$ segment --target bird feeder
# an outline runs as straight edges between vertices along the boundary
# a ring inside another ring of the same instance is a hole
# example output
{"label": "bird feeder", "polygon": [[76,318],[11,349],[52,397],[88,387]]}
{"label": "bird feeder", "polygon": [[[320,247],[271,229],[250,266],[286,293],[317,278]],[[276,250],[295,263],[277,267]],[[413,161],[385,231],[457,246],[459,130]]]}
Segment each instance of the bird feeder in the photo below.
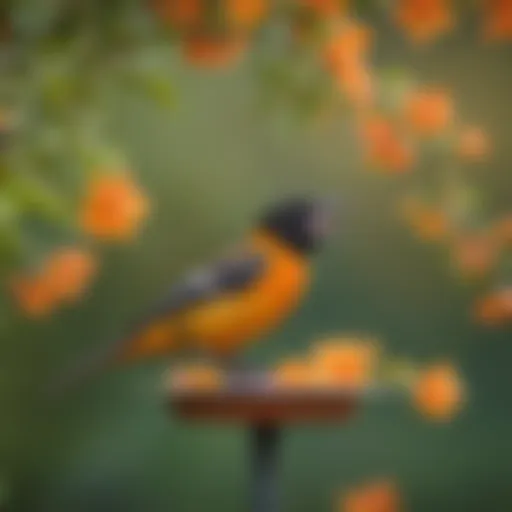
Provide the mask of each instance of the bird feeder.
{"label": "bird feeder", "polygon": [[265,379],[261,379],[262,384],[247,386],[229,386],[216,390],[175,389],[171,391],[170,398],[171,406],[181,420],[190,421],[241,424],[248,429],[250,436],[250,459],[252,473],[250,495],[250,512],[279,512],[279,480],[278,473],[280,448],[283,429],[299,424],[343,422],[354,412],[360,401],[361,392],[354,390],[332,389],[280,389],[264,384]]}

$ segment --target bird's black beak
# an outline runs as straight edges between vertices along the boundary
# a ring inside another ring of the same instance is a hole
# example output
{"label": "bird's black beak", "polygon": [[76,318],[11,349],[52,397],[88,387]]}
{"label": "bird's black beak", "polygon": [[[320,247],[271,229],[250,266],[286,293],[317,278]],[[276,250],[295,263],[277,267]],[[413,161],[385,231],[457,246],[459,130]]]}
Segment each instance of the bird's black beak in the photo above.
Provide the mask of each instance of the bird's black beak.
{"label": "bird's black beak", "polygon": [[321,240],[327,238],[333,233],[335,226],[336,202],[334,198],[326,198],[316,201],[315,208],[311,219],[312,225],[312,233],[317,240]]}

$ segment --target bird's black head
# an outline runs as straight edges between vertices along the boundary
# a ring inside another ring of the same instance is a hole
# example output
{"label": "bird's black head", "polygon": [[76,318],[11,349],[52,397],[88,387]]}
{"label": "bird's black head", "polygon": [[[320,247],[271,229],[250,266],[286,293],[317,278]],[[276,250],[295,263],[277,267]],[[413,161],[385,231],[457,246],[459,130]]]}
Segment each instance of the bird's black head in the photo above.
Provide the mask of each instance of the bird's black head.
{"label": "bird's black head", "polygon": [[276,237],[290,247],[302,254],[314,253],[331,232],[332,206],[328,201],[305,198],[298,198],[281,202],[269,210],[262,220],[260,227],[265,231]]}

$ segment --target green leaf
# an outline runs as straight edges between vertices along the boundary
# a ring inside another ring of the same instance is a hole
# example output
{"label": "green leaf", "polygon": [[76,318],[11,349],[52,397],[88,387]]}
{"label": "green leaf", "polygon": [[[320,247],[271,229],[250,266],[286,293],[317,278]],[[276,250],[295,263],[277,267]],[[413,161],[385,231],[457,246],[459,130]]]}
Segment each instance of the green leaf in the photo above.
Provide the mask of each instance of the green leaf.
{"label": "green leaf", "polygon": [[13,265],[21,260],[23,251],[22,236],[19,224],[17,223],[4,223],[0,222],[0,270]]}
{"label": "green leaf", "polygon": [[141,74],[136,74],[128,77],[128,83],[132,88],[157,104],[157,105],[170,110],[175,108],[177,102],[175,89],[167,77],[157,74],[148,73],[148,74],[143,73]]}
{"label": "green leaf", "polygon": [[18,175],[11,179],[7,189],[10,193],[13,200],[17,201],[23,212],[30,213],[36,213],[47,219],[66,225],[72,224],[72,218],[70,209],[63,198],[57,192],[37,178],[27,175]]}
{"label": "green leaf", "polygon": [[4,226],[12,224],[16,221],[19,216],[19,210],[18,206],[13,198],[8,195],[5,192],[0,194],[0,225]]}

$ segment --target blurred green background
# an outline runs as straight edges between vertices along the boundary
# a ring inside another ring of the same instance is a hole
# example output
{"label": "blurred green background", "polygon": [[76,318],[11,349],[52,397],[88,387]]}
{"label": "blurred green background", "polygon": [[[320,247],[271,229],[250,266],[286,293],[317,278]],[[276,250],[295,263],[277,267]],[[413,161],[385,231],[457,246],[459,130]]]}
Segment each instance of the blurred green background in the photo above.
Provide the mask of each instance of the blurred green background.
{"label": "blurred green background", "polygon": [[[362,165],[349,116],[310,125],[297,122],[278,109],[262,116],[254,101],[257,88],[250,59],[239,67],[215,73],[187,69],[169,49],[169,74],[180,96],[172,115],[119,89],[109,97],[110,133],[126,151],[153,203],[154,213],[147,229],[135,245],[108,250],[100,279],[83,305],[39,324],[10,318],[6,303],[0,323],[0,482],[7,510],[39,512],[163,512],[244,511],[249,481],[246,432],[234,427],[183,424],[167,409],[161,383],[169,361],[132,368],[101,377],[58,407],[41,405],[38,391],[83,353],[89,353],[118,336],[128,322],[191,265],[204,261],[240,237],[264,205],[294,192],[334,194],[340,201],[340,220],[336,237],[317,260],[314,286],[302,309],[283,328],[250,350],[247,357],[264,365],[306,349],[312,340],[324,334],[355,330],[378,335],[391,353],[424,361],[446,356],[458,362],[469,384],[471,403],[452,425],[437,426],[423,422],[403,400],[389,398],[367,402],[350,424],[289,430],[282,449],[283,510],[302,512],[330,511],[336,493],[372,477],[393,476],[402,488],[408,509],[415,512],[503,512],[512,509],[512,412],[510,393],[512,386],[510,331],[489,331],[474,326],[469,315],[476,290],[457,279],[441,249],[420,244],[397,219],[396,207],[404,182],[369,172]],[[373,20],[379,28],[375,59],[378,65],[408,67],[423,82],[445,85],[452,90],[464,120],[485,126],[495,143],[494,158],[477,175],[478,188],[496,211],[510,206],[512,185],[512,152],[511,135],[512,47],[481,45],[473,26],[466,26],[446,40],[428,49],[411,48],[387,23]]]}

